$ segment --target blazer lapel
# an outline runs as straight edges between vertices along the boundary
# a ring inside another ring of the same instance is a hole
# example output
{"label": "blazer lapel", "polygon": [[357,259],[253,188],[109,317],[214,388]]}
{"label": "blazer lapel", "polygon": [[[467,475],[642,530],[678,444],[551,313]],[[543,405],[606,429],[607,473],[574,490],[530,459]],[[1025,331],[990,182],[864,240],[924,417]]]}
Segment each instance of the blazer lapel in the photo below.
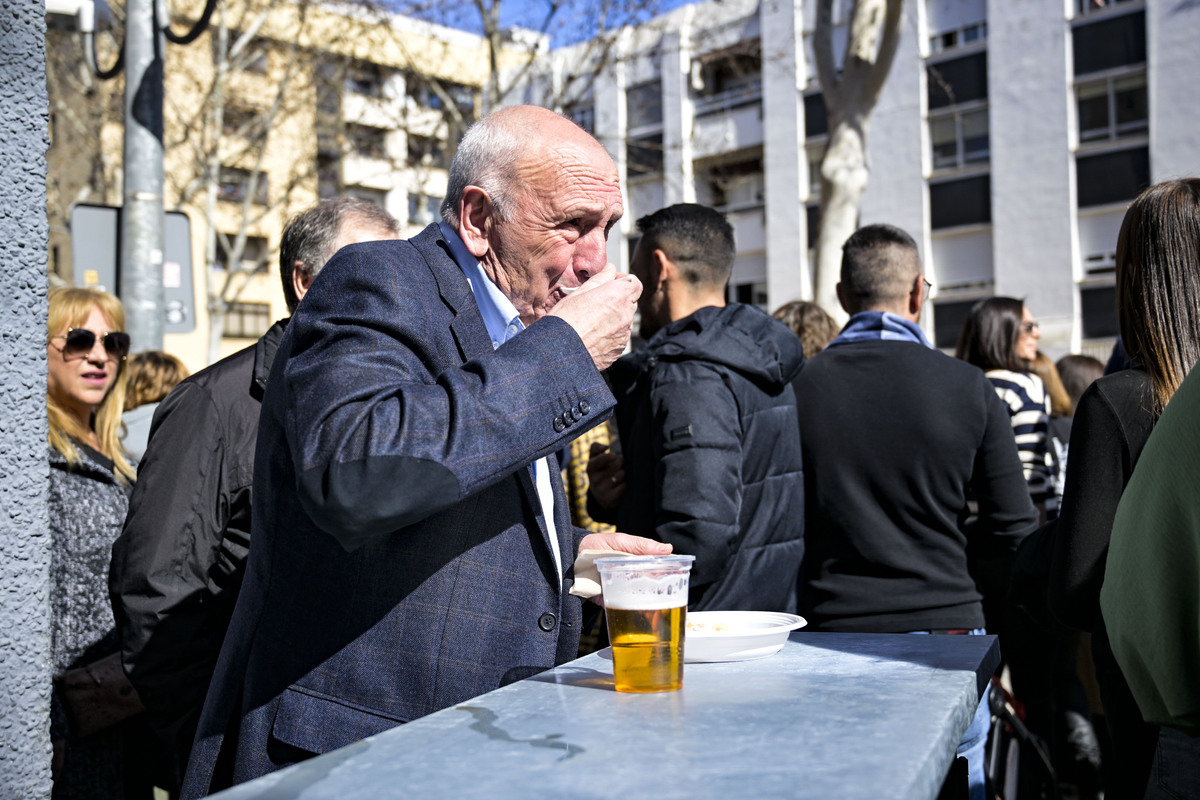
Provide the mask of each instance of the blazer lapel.
{"label": "blazer lapel", "polygon": [[[412,240],[427,262],[438,285],[441,298],[454,315],[450,328],[464,363],[492,352],[492,343],[468,282],[461,269],[453,259],[438,225],[433,223]],[[530,508],[548,556],[549,573],[554,585],[561,586],[561,575],[554,575],[553,553],[550,544],[548,531],[530,465],[517,470],[514,475]],[[560,549],[563,560],[573,556],[573,543]],[[557,458],[553,454],[546,458],[551,470],[558,470]],[[555,492],[555,510],[565,501],[560,492]],[[559,542],[563,541],[563,530],[559,530]],[[551,472],[551,487],[556,486]],[[564,527],[556,519],[556,528]]]}

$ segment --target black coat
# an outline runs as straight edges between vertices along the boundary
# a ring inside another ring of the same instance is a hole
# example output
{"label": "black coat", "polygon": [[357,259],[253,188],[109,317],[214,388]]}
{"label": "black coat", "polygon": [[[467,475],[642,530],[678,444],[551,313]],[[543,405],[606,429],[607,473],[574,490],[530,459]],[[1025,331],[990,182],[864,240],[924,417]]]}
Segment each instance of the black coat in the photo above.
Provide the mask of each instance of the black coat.
{"label": "black coat", "polygon": [[796,590],[803,551],[804,484],[794,395],[790,382],[804,364],[800,341],[788,328],[755,307],[735,303],[723,308],[707,307],[664,328],[644,348],[621,359],[612,370],[627,487],[615,519],[619,530],[671,543],[677,553],[695,555],[689,609],[796,611]]}
{"label": "black coat", "polygon": [[120,636],[123,664],[146,707],[151,724],[173,747],[182,773],[242,579],[250,539],[251,487],[259,413],[273,358],[287,320],[278,322],[256,343],[189,377],[172,391],[155,412],[149,442],[121,535],[115,543],[108,585]]}

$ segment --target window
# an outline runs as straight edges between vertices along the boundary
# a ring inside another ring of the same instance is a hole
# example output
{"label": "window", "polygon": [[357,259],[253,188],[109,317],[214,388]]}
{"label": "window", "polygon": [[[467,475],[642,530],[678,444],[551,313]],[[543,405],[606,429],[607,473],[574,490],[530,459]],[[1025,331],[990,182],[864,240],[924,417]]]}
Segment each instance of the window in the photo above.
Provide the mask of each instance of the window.
{"label": "window", "polygon": [[333,152],[322,150],[317,153],[316,170],[318,186],[318,197],[322,199],[337,198],[340,194],[341,181],[340,164],[340,156]]}
{"label": "window", "polygon": [[240,31],[230,30],[227,35],[227,50],[221,52],[219,38],[215,33],[211,36],[213,47],[213,59],[216,64],[227,61],[232,71],[240,71],[258,74],[266,74],[268,66],[268,42],[258,37],[251,38],[236,55],[232,52],[243,35]]}
{"label": "window", "polygon": [[807,238],[807,245],[809,250],[814,249],[817,242],[820,220],[820,207],[819,203],[811,203],[806,206]]}
{"label": "window", "polygon": [[1130,149],[1085,156],[1078,156],[1076,160],[1077,202],[1080,208],[1091,206],[1130,201],[1142,190],[1150,185],[1150,168],[1148,147]]}
{"label": "window", "polygon": [[[446,110],[446,101],[431,85],[428,78],[409,72],[406,82],[406,91],[409,98],[419,106],[434,110]],[[438,86],[462,114],[469,116],[474,115],[475,91],[472,87],[450,81],[439,81]]]}
{"label": "window", "polygon": [[1137,0],[1076,0],[1076,10],[1079,15],[1085,15],[1109,9],[1121,4],[1132,2],[1137,2]]}
{"label": "window", "polygon": [[1148,98],[1145,72],[1140,70],[1137,74],[1112,75],[1097,80],[1077,84],[1076,89],[1080,142],[1115,139],[1136,134],[1145,133],[1148,129]]}
{"label": "window", "polygon": [[987,22],[978,22],[959,29],[942,32],[930,37],[930,55],[935,54],[984,40],[987,36]]}
{"label": "window", "polygon": [[347,66],[344,84],[346,91],[370,97],[379,97],[383,95],[385,76],[383,68],[376,64],[362,61],[354,61]]}
{"label": "window", "polygon": [[413,165],[440,166],[445,166],[445,151],[442,141],[435,137],[425,136],[409,133],[407,137],[407,154],[409,163]]}
{"label": "window", "polygon": [[257,339],[266,333],[271,324],[270,307],[268,303],[233,302],[227,308],[224,316],[223,337],[230,338]]}
{"label": "window", "polygon": [[990,209],[990,176],[983,175],[964,179],[931,184],[929,188],[930,196],[931,228],[935,229],[975,224],[983,224],[991,222]]}
{"label": "window", "polygon": [[1116,295],[1115,286],[1080,287],[1082,333],[1083,339],[1102,339],[1115,338],[1118,334],[1118,325],[1116,309]]}
{"label": "window", "polygon": [[252,202],[264,205],[268,202],[268,180],[265,172],[259,171],[255,173],[245,169],[221,166],[218,182],[218,200],[230,202],[243,202],[252,190],[253,196]]}
{"label": "window", "polygon": [[820,170],[825,148],[824,140],[806,145],[806,156],[808,164],[809,198],[819,198],[821,193],[821,181]]}
{"label": "window", "polygon": [[1145,11],[1139,11],[1077,26],[1073,30],[1074,72],[1076,76],[1146,62],[1146,50]]}
{"label": "window", "polygon": [[989,124],[988,109],[986,105],[975,104],[974,108],[955,107],[947,112],[931,115],[929,120],[932,151],[932,165],[935,170],[961,168],[970,164],[987,163],[990,155]]}
{"label": "window", "polygon": [[[268,262],[269,250],[266,238],[259,236],[246,236],[238,262],[240,271],[261,274],[268,272]],[[221,245],[223,237],[219,237],[215,260],[213,265],[216,270],[227,270],[229,263],[229,254],[226,248]],[[231,235],[227,238],[230,246],[234,245],[236,237]]]}
{"label": "window", "polygon": [[927,64],[927,78],[928,106],[930,110],[937,109],[978,100],[985,100],[988,95],[987,53],[977,53],[969,56]]}
{"label": "window", "polygon": [[735,302],[748,305],[754,305],[760,307],[765,307],[768,301],[767,284],[760,282],[742,284],[731,287]]}
{"label": "window", "polygon": [[630,177],[659,173],[663,173],[664,165],[662,134],[629,140],[627,146],[627,172]]}
{"label": "window", "polygon": [[763,166],[760,158],[750,158],[742,161],[709,167],[696,175],[698,189],[703,183],[709,191],[705,203],[724,211],[759,207],[763,206],[765,193]]}
{"label": "window", "polygon": [[441,219],[440,210],[442,199],[428,196],[418,193],[408,193],[408,223],[425,225]]}
{"label": "window", "polygon": [[224,107],[222,115],[222,129],[224,134],[228,136],[238,136],[254,139],[265,133],[265,121],[263,109],[251,106],[230,103]]}
{"label": "window", "polygon": [[581,104],[570,106],[564,109],[564,115],[571,119],[582,128],[588,132],[594,134],[595,130],[595,106],[589,103],[585,105]]}
{"label": "window", "polygon": [[978,298],[963,300],[934,302],[933,307],[934,337],[934,343],[937,348],[944,349],[951,349],[956,348],[963,326]]}
{"label": "window", "polygon": [[344,192],[345,196],[354,198],[365,201],[386,209],[387,192],[385,190],[358,185],[346,186]]}
{"label": "window", "polygon": [[695,113],[699,115],[729,110],[762,100],[762,60],[759,43],[754,41],[743,45],[739,52],[727,51],[708,55],[703,61],[696,64],[697,71],[693,73],[693,86],[695,101]]}
{"label": "window", "polygon": [[823,95],[818,93],[804,96],[805,132],[806,138],[825,136],[828,132],[827,112]]}
{"label": "window", "polygon": [[351,151],[365,158],[378,159],[384,159],[387,155],[386,139],[388,132],[384,129],[350,122],[346,127],[347,140]]}
{"label": "window", "polygon": [[663,123],[663,109],[660,83],[654,82],[630,88],[626,91],[627,128],[631,130],[644,127],[659,126]]}

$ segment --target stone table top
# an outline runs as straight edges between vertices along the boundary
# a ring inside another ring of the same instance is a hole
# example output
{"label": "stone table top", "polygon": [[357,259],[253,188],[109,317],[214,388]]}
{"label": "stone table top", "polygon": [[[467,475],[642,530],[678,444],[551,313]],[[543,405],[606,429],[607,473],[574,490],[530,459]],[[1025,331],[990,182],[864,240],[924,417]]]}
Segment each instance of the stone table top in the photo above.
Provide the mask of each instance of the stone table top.
{"label": "stone table top", "polygon": [[540,797],[560,794],[578,798],[623,797],[935,798],[1000,654],[994,636],[857,634],[795,632],[778,654],[754,661],[686,664],[682,691],[658,694],[618,694],[613,687],[611,654],[605,650],[219,794],[223,800],[341,800],[402,797]]}

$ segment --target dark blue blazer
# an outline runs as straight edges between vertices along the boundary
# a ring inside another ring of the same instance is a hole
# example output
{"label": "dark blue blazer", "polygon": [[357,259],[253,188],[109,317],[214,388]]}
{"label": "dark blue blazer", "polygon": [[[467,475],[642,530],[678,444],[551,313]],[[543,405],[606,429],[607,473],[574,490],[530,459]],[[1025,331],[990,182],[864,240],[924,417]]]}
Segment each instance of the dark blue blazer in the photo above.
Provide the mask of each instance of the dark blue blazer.
{"label": "dark blue blazer", "polygon": [[[246,576],[204,709],[183,793],[192,798],[345,745],[575,657],[579,636],[580,600],[568,596],[571,564],[583,531],[573,528],[552,453],[608,415],[614,401],[577,333],[559,318],[546,317],[494,351],[467,281],[434,224],[412,240],[368,243],[342,249],[320,272],[282,339],[262,407],[254,475],[253,533]],[[563,574],[557,573],[529,464],[550,455]]]}

